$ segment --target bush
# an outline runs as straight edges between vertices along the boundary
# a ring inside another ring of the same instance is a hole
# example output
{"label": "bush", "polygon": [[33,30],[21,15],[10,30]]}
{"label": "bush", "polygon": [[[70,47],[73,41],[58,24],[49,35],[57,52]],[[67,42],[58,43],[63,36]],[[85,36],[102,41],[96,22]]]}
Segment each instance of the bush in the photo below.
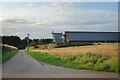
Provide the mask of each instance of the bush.
{"label": "bush", "polygon": [[117,58],[115,56],[111,57],[112,58],[105,60],[107,61],[105,61],[102,63],[110,66],[109,69],[110,72],[114,72],[112,71],[118,72],[118,67],[119,69],[118,64],[118,58]]}
{"label": "bush", "polygon": [[90,62],[86,64],[85,67],[85,68],[90,69],[94,69],[94,64]]}
{"label": "bush", "polygon": [[98,42],[97,45],[101,45],[101,42]]}
{"label": "bush", "polygon": [[38,44],[36,42],[32,41],[30,44],[30,46],[36,46]]}
{"label": "bush", "polygon": [[35,45],[34,48],[39,48],[39,46],[37,45]]}
{"label": "bush", "polygon": [[91,42],[67,42],[59,44],[55,47],[57,48],[62,47],[64,47],[77,46],[84,46],[93,45],[93,43]]}

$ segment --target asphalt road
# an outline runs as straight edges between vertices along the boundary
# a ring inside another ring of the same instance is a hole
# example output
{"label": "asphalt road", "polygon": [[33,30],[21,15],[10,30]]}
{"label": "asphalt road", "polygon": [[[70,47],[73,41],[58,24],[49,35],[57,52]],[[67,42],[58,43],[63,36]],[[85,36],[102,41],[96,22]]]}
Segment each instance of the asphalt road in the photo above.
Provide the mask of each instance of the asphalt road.
{"label": "asphalt road", "polygon": [[2,65],[2,77],[5,78],[116,78],[119,76],[115,73],[101,72],[96,71],[82,70],[72,69],[66,68],[50,65],[40,62],[37,61],[29,55],[23,51],[21,50],[22,51],[18,51],[20,52],[16,54],[13,58],[6,62]]}

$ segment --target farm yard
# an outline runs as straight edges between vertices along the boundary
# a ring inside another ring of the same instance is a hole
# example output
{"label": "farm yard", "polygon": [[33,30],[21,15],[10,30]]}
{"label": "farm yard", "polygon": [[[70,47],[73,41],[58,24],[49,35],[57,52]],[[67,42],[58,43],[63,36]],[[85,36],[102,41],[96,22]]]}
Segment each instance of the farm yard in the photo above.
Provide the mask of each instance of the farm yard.
{"label": "farm yard", "polygon": [[118,43],[100,43],[102,44],[97,44],[86,46],[75,46],[58,48],[48,49],[40,50],[42,49],[31,49],[30,51],[26,51],[26,52],[39,61],[43,61],[43,62],[59,66],[68,67],[68,68],[83,69],[94,70],[101,71],[114,72],[118,72]]}

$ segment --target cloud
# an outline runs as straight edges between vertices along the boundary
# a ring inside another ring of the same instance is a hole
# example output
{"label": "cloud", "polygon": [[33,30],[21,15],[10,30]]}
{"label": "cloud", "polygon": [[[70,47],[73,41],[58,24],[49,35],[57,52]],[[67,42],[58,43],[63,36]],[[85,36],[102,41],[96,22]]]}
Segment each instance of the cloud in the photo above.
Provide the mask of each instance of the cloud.
{"label": "cloud", "polygon": [[26,19],[16,19],[12,18],[14,19],[6,19],[1,21],[1,23],[14,24],[26,24],[31,23]]}
{"label": "cloud", "polygon": [[[34,32],[42,34],[46,33],[46,35],[50,36],[49,34],[54,30],[58,32],[63,32],[66,30],[93,30],[100,31],[98,30],[105,31],[116,31],[117,29],[117,20],[118,14],[112,11],[107,10],[89,9],[78,8],[70,7],[74,5],[74,3],[42,3],[38,4],[41,6],[37,7],[33,7],[34,5],[31,3],[30,3],[26,5],[28,6],[28,7],[12,9],[13,10],[4,10],[3,13],[4,13],[2,17],[4,17],[3,18],[0,24],[2,24],[4,32],[4,33],[8,33],[7,31],[11,32],[15,34],[16,32],[14,31],[25,33],[25,32],[27,33],[28,32],[32,34],[32,32],[35,34]],[[43,37],[45,36],[40,35]],[[31,5],[32,7],[30,7]]]}
{"label": "cloud", "polygon": [[17,32],[14,34],[18,36],[20,33],[21,32]]}
{"label": "cloud", "polygon": [[34,5],[32,3],[28,3],[27,6],[28,7],[32,7]]}
{"label": "cloud", "polygon": [[[108,11],[92,10],[74,9],[66,8],[54,8],[46,7],[48,8],[36,9],[32,9],[26,10],[28,9],[22,9],[18,11],[18,9],[15,13],[16,15],[16,13],[20,13],[18,14],[17,14],[18,16],[18,18],[21,18],[22,19],[8,19],[3,21],[4,22],[9,22],[14,23],[12,22],[19,23],[28,23],[28,19],[31,22],[33,22],[33,24],[38,24],[40,23],[42,25],[68,25],[89,24],[89,25],[92,24],[105,24],[113,22],[116,22],[117,14],[117,13],[112,12]],[[21,14],[21,17],[20,17],[19,16]],[[21,13],[19,12],[23,12]]]}

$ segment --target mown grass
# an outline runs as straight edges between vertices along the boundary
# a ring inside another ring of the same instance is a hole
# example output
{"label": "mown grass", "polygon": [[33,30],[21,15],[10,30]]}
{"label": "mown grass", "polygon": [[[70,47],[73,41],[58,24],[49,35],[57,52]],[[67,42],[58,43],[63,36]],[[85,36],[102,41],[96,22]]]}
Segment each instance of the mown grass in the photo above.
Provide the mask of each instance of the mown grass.
{"label": "mown grass", "polygon": [[53,54],[43,53],[45,52],[40,52],[26,51],[27,53],[39,61],[43,61],[43,62],[59,66],[67,67],[70,68],[81,69],[94,70],[99,71],[114,72],[118,72],[118,57],[116,56],[108,56],[98,55],[90,53],[87,53],[79,55],[68,55],[62,56]]}
{"label": "mown grass", "polygon": [[19,50],[11,48],[3,46],[2,47],[2,53],[0,57],[3,58],[1,60],[3,61],[0,61],[0,63],[3,63],[12,58],[18,51]]}

